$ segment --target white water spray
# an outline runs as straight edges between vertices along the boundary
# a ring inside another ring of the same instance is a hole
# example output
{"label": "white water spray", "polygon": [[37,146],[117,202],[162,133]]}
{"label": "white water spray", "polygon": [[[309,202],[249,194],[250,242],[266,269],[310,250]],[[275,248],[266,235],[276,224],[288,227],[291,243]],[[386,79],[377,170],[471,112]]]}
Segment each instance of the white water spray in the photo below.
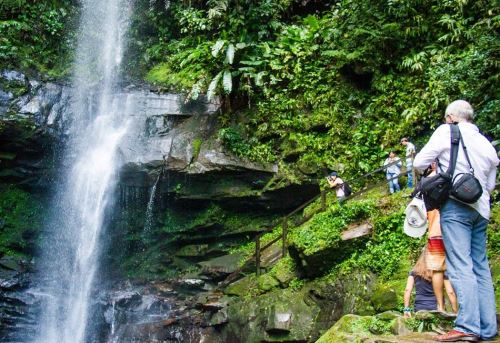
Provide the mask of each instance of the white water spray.
{"label": "white water spray", "polygon": [[153,186],[150,191],[149,201],[148,201],[145,218],[144,233],[144,235],[148,235],[152,229],[153,225],[153,214],[155,203],[157,186],[163,173],[163,169],[159,174]]}
{"label": "white water spray", "polygon": [[84,0],[76,56],[73,84],[72,123],[65,153],[65,162],[69,165],[64,174],[66,179],[61,182],[53,210],[54,214],[47,228],[45,248],[40,265],[43,273],[42,288],[46,295],[41,316],[39,332],[36,342],[45,343],[81,343],[92,339],[90,318],[92,311],[92,292],[98,280],[100,241],[105,221],[106,209],[112,202],[115,189],[116,172],[119,166],[118,146],[129,128],[124,115],[130,112],[131,101],[122,102],[122,98],[114,96],[119,81],[118,76],[122,55],[124,36],[127,28],[129,4],[126,0]]}

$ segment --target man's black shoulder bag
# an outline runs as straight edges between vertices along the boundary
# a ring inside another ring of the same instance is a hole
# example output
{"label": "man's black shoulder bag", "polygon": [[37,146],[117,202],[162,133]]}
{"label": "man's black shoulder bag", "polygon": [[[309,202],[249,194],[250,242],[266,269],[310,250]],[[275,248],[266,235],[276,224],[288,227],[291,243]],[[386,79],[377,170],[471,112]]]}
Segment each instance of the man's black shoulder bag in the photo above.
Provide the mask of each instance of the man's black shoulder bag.
{"label": "man's black shoulder bag", "polygon": [[450,195],[459,200],[463,202],[471,204],[476,202],[481,196],[483,192],[482,186],[478,180],[474,175],[474,170],[470,161],[466,146],[465,146],[462,135],[460,135],[463,150],[467,160],[470,169],[470,173],[460,173],[455,176],[452,181],[452,187],[450,193]]}
{"label": "man's black shoulder bag", "polygon": [[444,204],[449,197],[452,186],[452,178],[453,176],[457,158],[460,139],[460,132],[457,125],[453,124],[450,124],[451,139],[450,158],[450,162],[446,172],[439,172],[435,175],[428,177],[422,177],[416,188],[417,192],[422,195],[427,211],[438,209]]}
{"label": "man's black shoulder bag", "polygon": [[[481,196],[483,191],[480,183],[474,175],[474,171],[469,158],[468,153],[459,129],[457,124],[450,124],[451,139],[450,158],[450,163],[446,172],[440,172],[433,176],[429,177],[423,177],[417,186],[417,190],[423,197],[427,210],[439,209],[446,201],[450,195],[462,202],[469,203],[475,203]],[[470,173],[459,173],[453,178],[458,152],[460,140],[462,142],[462,146],[470,169]]]}

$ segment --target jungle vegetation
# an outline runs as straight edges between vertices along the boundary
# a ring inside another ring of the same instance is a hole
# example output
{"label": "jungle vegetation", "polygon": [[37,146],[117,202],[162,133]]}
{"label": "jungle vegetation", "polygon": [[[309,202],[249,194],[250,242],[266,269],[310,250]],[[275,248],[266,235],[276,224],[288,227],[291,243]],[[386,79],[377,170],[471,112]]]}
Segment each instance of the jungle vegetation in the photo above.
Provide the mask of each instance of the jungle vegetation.
{"label": "jungle vegetation", "polygon": [[[203,94],[221,97],[224,106],[218,138],[235,154],[254,160],[278,163],[292,182],[320,175],[327,169],[337,169],[353,177],[379,166],[390,148],[399,148],[400,137],[408,136],[421,147],[431,130],[441,122],[444,109],[449,101],[460,98],[470,101],[476,109],[478,126],[492,140],[500,138],[499,107],[500,6],[496,0],[340,0],[333,1],[299,0],[136,0],[131,24],[125,73],[132,82],[148,82],[157,86],[160,91],[179,91],[194,99]],[[47,76],[67,77],[78,12],[77,0],[7,0],[0,3],[0,63],[5,66],[34,69]]]}

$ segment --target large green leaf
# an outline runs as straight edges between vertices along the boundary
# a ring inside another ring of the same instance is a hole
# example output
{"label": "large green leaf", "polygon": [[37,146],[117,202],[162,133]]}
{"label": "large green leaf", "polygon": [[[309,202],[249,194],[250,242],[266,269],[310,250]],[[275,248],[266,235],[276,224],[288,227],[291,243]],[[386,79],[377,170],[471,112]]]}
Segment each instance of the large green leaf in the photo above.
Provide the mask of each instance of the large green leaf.
{"label": "large green leaf", "polygon": [[223,88],[226,93],[227,94],[231,93],[232,89],[232,76],[230,71],[229,70],[225,70],[224,72],[223,79]]}
{"label": "large green leaf", "polygon": [[233,64],[235,51],[235,48],[233,44],[229,44],[226,51],[226,59],[229,64]]}
{"label": "large green leaf", "polygon": [[223,47],[225,43],[225,41],[223,40],[218,40],[212,47],[211,52],[213,57],[216,58]]}
{"label": "large green leaf", "polygon": [[221,77],[222,73],[223,72],[219,72],[212,80],[208,88],[207,94],[208,100],[212,100],[215,96],[216,90],[217,85]]}

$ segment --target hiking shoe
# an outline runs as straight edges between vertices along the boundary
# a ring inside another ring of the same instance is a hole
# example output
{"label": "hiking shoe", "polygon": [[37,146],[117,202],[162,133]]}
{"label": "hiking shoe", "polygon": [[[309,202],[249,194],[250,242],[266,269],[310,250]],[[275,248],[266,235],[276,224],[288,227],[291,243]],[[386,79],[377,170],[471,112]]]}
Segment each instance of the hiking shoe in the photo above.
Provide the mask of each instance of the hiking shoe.
{"label": "hiking shoe", "polygon": [[443,335],[439,335],[435,337],[434,338],[435,341],[444,342],[449,342],[466,341],[475,342],[479,341],[479,337],[477,335],[465,333],[456,330],[452,330],[447,333]]}

